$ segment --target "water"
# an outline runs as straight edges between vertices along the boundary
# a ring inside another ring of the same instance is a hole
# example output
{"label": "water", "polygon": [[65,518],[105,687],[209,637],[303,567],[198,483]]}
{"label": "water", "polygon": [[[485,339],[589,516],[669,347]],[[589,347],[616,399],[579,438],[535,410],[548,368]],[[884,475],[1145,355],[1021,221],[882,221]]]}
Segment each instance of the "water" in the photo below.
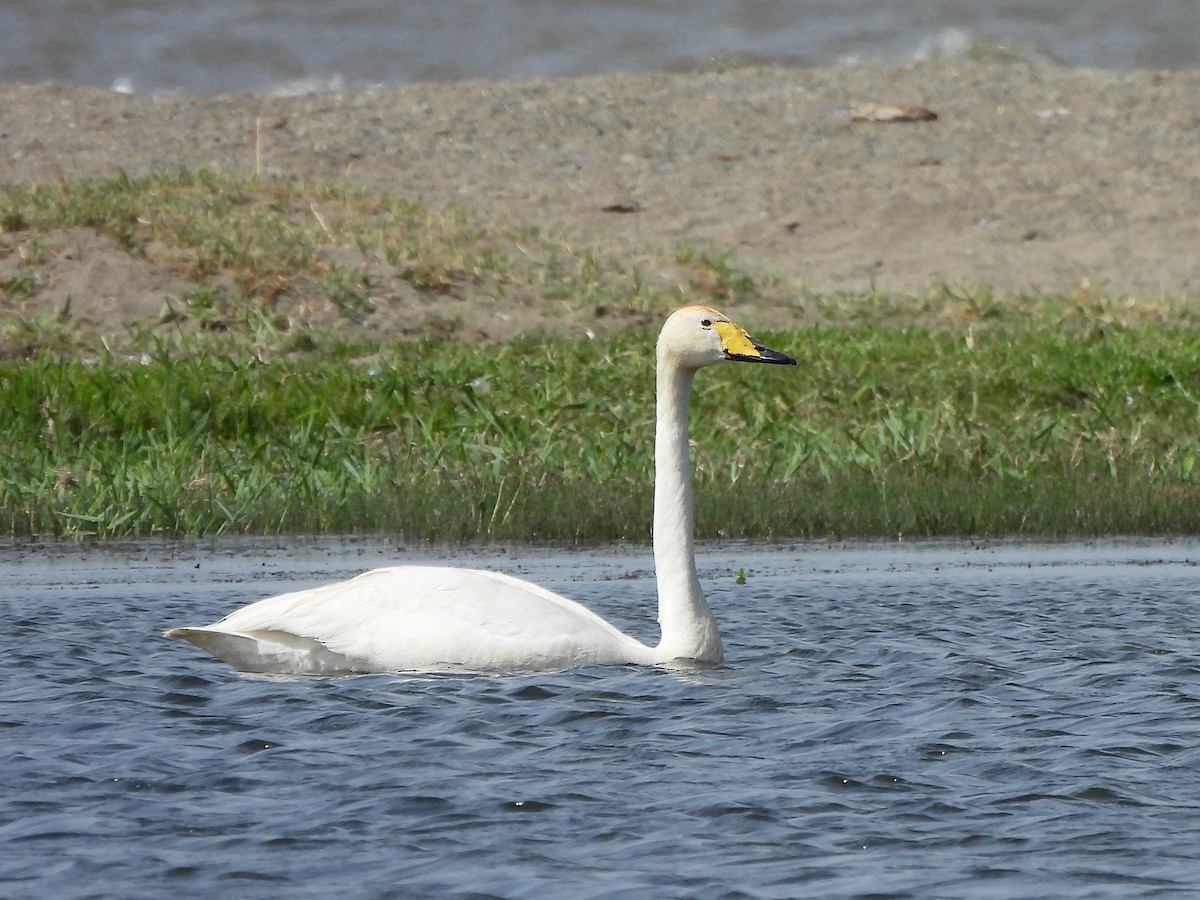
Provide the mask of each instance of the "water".
{"label": "water", "polygon": [[1005,53],[1095,67],[1173,69],[1200,67],[1200,5],[1193,0],[1050,0],[1040,3],[980,0],[897,3],[892,0],[774,3],[740,0],[591,0],[443,0],[327,2],[323,0],[211,0],[202,4],[178,0],[9,0],[0,6],[0,81],[65,82],[147,93],[182,90],[189,93],[360,88],[422,80],[557,75],[692,68],[737,60],[810,66],[847,61]]}
{"label": "water", "polygon": [[[378,675],[336,679],[275,679],[237,675],[187,644],[159,638],[163,627],[210,619],[248,599],[354,573],[383,561],[422,555],[373,542],[226,543],[0,547],[0,731],[5,788],[0,803],[0,896],[7,897],[673,897],[1118,897],[1192,895],[1200,881],[1200,543],[1111,543],[1051,546],[946,544],[709,548],[701,556],[702,578],[724,629],[727,665],[688,673],[615,666],[519,677]],[[650,559],[640,550],[473,553],[469,562],[500,566],[574,595],[645,639],[653,635]]]}

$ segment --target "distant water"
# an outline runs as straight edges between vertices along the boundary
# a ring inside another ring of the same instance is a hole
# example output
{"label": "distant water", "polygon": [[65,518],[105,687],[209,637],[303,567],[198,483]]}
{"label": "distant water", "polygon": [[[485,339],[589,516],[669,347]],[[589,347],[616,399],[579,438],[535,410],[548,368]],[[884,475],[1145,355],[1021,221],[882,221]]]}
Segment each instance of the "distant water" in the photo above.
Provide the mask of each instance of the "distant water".
{"label": "distant water", "polygon": [[826,2],[763,3],[746,0],[351,0],[232,0],[133,2],[126,0],[8,0],[0,5],[0,81],[55,82],[102,86],[141,93],[209,93],[357,89],[415,81],[687,69],[742,62],[772,62],[804,66],[936,56],[1010,56],[1105,68],[1200,68],[1200,4],[1193,0],[1047,0],[1040,2],[845,0]]}
{"label": "distant water", "polygon": [[[1195,897],[1200,864],[1200,544],[1167,542],[981,546],[946,544],[710,548],[701,553],[702,577],[726,636],[727,665],[685,673],[616,666],[520,677],[379,675],[337,679],[272,679],[237,675],[188,644],[158,637],[164,626],[208,620],[253,597],[334,578],[413,553],[374,543],[228,541],[88,547],[0,545],[0,847],[0,896],[7,898],[163,897],[186,898],[579,897]],[[503,567],[574,595],[639,635],[653,635],[651,562],[643,551],[469,553],[465,562]]]}

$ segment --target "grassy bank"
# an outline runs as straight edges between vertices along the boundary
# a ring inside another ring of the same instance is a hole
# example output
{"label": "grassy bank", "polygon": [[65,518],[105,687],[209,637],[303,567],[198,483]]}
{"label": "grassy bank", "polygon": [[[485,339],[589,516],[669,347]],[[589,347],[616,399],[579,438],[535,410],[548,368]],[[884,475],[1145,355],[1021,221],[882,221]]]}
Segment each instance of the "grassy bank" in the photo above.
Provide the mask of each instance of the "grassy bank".
{"label": "grassy bank", "polygon": [[[151,356],[140,362],[39,357],[0,365],[0,528],[11,534],[115,535],[239,531],[384,531],[435,539],[504,538],[558,540],[645,539],[649,517],[652,439],[652,330],[608,340],[526,339],[481,350],[465,343],[423,341],[390,347],[366,362],[324,357]],[[1194,334],[1148,329],[1093,336],[1014,326],[973,339],[921,329],[815,329],[768,335],[802,361],[798,371],[729,366],[700,374],[693,413],[700,533],[712,536],[1179,533],[1197,531],[1200,511],[1200,354]]]}
{"label": "grassy bank", "polygon": [[[4,207],[6,271],[0,385],[0,531],[14,535],[114,536],[250,532],[383,531],[421,540],[530,539],[560,542],[648,538],[653,427],[652,354],[657,319],[683,299],[737,305],[787,288],[728,268],[718,259],[677,249],[652,267],[684,266],[693,276],[684,288],[653,284],[634,265],[560,245],[518,225],[500,232],[395,200],[294,185],[265,185],[188,173],[15,193]],[[726,365],[698,376],[692,418],[700,535],[729,537],[1164,534],[1200,531],[1200,334],[1186,312],[1152,311],[1096,297],[1032,301],[946,295],[917,299],[796,297],[786,302],[792,328],[755,335],[800,359],[798,370]],[[111,236],[130,254],[178,268],[193,287],[152,322],[107,333],[59,315],[37,315],[38,245],[62,230],[83,226]],[[432,321],[407,340],[357,326],[402,281],[423,301],[474,294],[559,310],[622,311],[618,325],[594,336],[534,333],[481,342],[459,324]],[[292,311],[309,305],[334,312],[318,326],[298,322]]]}

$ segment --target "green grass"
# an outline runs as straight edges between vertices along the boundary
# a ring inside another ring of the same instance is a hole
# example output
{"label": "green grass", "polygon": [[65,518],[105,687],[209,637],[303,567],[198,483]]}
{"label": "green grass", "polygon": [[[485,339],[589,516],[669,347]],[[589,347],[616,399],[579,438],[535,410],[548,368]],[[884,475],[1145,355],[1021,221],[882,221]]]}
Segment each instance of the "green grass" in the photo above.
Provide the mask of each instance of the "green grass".
{"label": "green grass", "polygon": [[[0,365],[0,528],[11,534],[100,535],[382,531],[428,540],[525,539],[564,542],[648,538],[651,487],[653,330],[605,340],[529,338],[485,349],[455,342],[421,341],[391,346],[363,364],[350,358],[175,355],[165,351],[136,365],[112,358],[89,363],[48,355]],[[801,360],[798,370],[727,365],[698,375],[693,407],[699,534],[752,537],[883,535],[1193,533],[1200,524],[1200,339],[1192,330],[1147,328],[1088,333],[1015,325],[973,337],[913,328],[808,329],[768,337]]]}
{"label": "green grass", "polygon": [[[698,375],[693,406],[698,532],[709,537],[1172,534],[1200,531],[1200,325],[1191,307],[1083,292],[1073,297],[998,297],[985,290],[941,289],[923,297],[813,295],[766,274],[739,271],[728,256],[679,247],[630,261],[602,248],[576,248],[521,223],[481,224],[460,210],[431,211],[401,199],[330,184],[257,181],[200,171],[10,190],[0,214],[0,533],[110,537],[238,532],[386,532],[424,540],[518,539],[562,542],[649,538],[653,425],[652,348],[661,314],[682,302],[736,303],[757,337],[800,358],[797,370],[729,365]],[[129,253],[179,274],[192,287],[167,301],[162,318],[121,328],[78,323],[66,309],[36,312],[58,236],[73,228],[95,229]],[[479,341],[454,304],[468,299],[574,319],[569,330]],[[356,325],[388,308],[405,289],[428,310],[400,334]],[[762,322],[790,323],[786,330],[760,334]],[[645,275],[670,269],[683,275],[671,282]],[[318,307],[326,315],[315,325],[300,313]],[[594,341],[578,336],[587,322],[597,324]]]}

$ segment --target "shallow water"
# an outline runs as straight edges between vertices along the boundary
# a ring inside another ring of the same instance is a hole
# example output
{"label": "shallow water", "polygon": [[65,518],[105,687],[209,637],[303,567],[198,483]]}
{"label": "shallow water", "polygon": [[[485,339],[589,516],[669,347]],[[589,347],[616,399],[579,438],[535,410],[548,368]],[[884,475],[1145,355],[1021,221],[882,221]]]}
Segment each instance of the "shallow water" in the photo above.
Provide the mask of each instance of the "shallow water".
{"label": "shallow water", "polygon": [[1192,0],[1044,0],[1038,3],[980,0],[897,3],[893,0],[845,0],[817,3],[756,3],[743,0],[434,0],[317,2],[313,0],[210,0],[202,4],[180,0],[8,0],[0,5],[0,81],[49,81],[104,86],[143,94],[179,90],[190,93],[358,88],[423,80],[567,75],[688,68],[742,61],[824,66],[848,60],[895,60],[938,56],[1012,56],[1107,68],[1183,69],[1200,67],[1200,7]]}
{"label": "shallow water", "polygon": [[[683,896],[1129,897],[1192,893],[1200,882],[1200,543],[821,545],[706,548],[699,558],[705,586],[722,625],[728,661],[723,667],[683,673],[615,666],[519,677],[378,675],[336,679],[273,679],[237,675],[189,645],[159,638],[162,627],[210,620],[248,599],[348,575],[378,563],[438,556],[369,541],[254,541],[90,547],[0,546],[0,724],[5,790],[0,805],[0,897]],[[654,635],[649,555],[627,548],[552,553],[524,548],[470,553],[470,564],[501,567],[577,597],[645,639]]]}

